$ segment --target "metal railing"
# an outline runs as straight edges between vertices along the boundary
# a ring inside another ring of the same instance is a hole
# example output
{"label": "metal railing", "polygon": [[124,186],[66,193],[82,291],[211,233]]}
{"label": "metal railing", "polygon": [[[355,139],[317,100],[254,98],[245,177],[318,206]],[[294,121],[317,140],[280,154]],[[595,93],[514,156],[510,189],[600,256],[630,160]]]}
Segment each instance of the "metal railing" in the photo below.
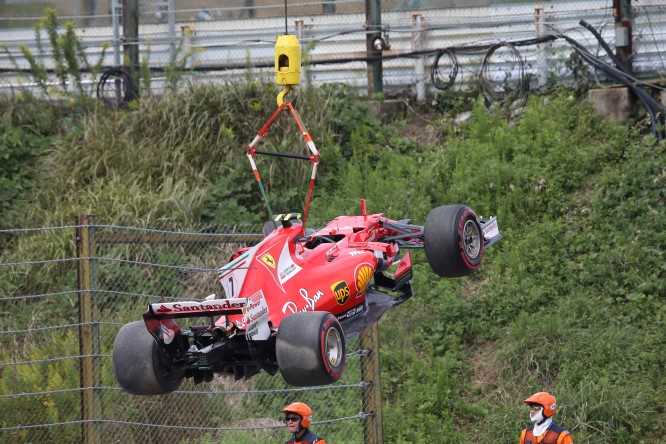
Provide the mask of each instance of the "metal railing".
{"label": "metal railing", "polygon": [[[437,91],[437,82],[432,76],[439,51],[454,48],[461,49],[455,62],[460,69],[452,87],[457,89],[476,87],[485,60],[487,72],[499,82],[509,76],[502,86],[510,88],[527,79],[531,87],[538,88],[550,80],[565,83],[573,80],[568,65],[573,50],[564,39],[520,48],[522,76],[518,79],[519,70],[511,68],[511,54],[494,53],[495,57],[486,59],[489,49],[496,43],[525,41],[546,35],[564,35],[575,40],[594,54],[607,59],[597,40],[578,23],[583,19],[596,28],[613,49],[625,43],[613,13],[613,2],[606,0],[536,2],[490,1],[459,2],[441,1],[404,1],[382,2],[378,25],[369,26],[365,3],[336,0],[336,13],[324,13],[327,2],[289,4],[288,31],[298,36],[304,53],[306,80],[313,85],[340,82],[353,85],[362,91],[379,89],[373,83],[379,74],[369,67],[381,56],[381,90],[390,93],[414,94],[422,99],[426,93]],[[279,2],[227,5],[220,9],[203,3],[179,9],[171,3],[139,3],[137,9],[138,33],[135,44],[123,36],[119,3],[115,0],[109,15],[104,11],[105,22],[90,20],[87,26],[75,15],[61,18],[77,20],[77,32],[92,60],[101,54],[103,43],[111,44],[103,65],[114,66],[127,63],[126,52],[133,48],[153,71],[152,88],[161,89],[166,83],[163,69],[176,57],[185,55],[191,81],[225,81],[241,79],[248,75],[269,79],[273,76],[273,52],[276,36],[285,32],[284,9]],[[632,4],[631,66],[638,77],[662,78],[666,76],[666,8],[661,0],[648,0]],[[0,27],[0,38],[23,70],[28,67],[17,49],[21,44],[36,51],[36,39],[28,18],[24,17],[23,27]],[[0,50],[0,71],[6,73],[0,80],[0,88],[15,88],[19,83],[7,54]],[[369,35],[381,38],[382,50],[378,53],[371,51]],[[598,81],[608,80],[603,74],[594,72]],[[451,68],[445,61],[440,58],[442,70]],[[163,9],[162,19],[154,16]],[[257,9],[255,15],[248,13],[251,8]]]}

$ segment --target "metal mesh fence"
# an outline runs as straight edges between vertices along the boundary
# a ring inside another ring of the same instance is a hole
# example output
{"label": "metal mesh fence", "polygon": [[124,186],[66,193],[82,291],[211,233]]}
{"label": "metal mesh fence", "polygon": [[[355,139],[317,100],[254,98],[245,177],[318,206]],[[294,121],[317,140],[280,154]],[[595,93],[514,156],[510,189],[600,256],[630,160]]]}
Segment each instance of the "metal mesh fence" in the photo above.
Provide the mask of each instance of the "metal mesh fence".
{"label": "metal mesh fence", "polygon": [[289,387],[279,375],[271,376],[263,372],[247,380],[217,375],[212,382],[195,384],[188,378],[176,392],[160,396],[135,396],[122,391],[115,380],[111,356],[115,335],[124,323],[140,320],[149,303],[160,297],[166,300],[199,300],[219,290],[216,271],[238,247],[256,244],[260,227],[207,227],[196,232],[180,232],[97,225],[29,230],[0,230],[3,243],[18,252],[16,257],[9,257],[0,249],[0,409],[0,442],[50,443],[55,442],[191,443],[284,442],[289,435],[281,419],[283,406],[295,401],[307,402],[314,410],[314,430],[330,442],[341,443],[380,442],[375,411],[370,411],[377,394],[368,375],[378,375],[368,344],[372,344],[365,335],[348,342],[346,371],[340,381],[330,386],[306,388]]}

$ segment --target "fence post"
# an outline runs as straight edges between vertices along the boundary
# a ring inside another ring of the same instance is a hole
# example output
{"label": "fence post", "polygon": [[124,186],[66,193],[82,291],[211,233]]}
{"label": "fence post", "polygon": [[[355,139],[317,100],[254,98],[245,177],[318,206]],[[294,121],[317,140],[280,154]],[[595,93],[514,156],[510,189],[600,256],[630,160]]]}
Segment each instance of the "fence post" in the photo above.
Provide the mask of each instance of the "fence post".
{"label": "fence post", "polygon": [[175,22],[176,24],[175,15],[175,11],[174,0],[167,0],[168,16],[168,30],[170,46],[170,57],[174,58],[176,55],[177,39],[176,35]]}
{"label": "fence post", "polygon": [[378,325],[375,324],[360,335],[360,348],[367,352],[361,356],[361,372],[363,382],[368,384],[364,386],[362,395],[363,411],[369,415],[364,418],[364,444],[383,444],[383,421],[381,404],[381,386],[379,356],[379,340]]}
{"label": "fence post", "polygon": [[113,39],[114,65],[117,67],[121,65],[120,46],[121,46],[120,31],[121,21],[122,7],[119,0],[112,0],[112,17]]}
{"label": "fence post", "polygon": [[632,32],[632,15],[631,0],[613,0],[613,13],[615,24],[615,36],[616,56],[627,68],[632,73],[632,55],[633,51]]}
{"label": "fence post", "polygon": [[[425,58],[423,55],[419,55],[416,59],[415,64],[415,72],[416,94],[417,101],[421,101],[425,100],[426,92]],[[423,50],[425,46],[425,39],[424,20],[421,14],[417,13],[412,15],[413,28],[412,39],[412,50],[417,52]]]}
{"label": "fence post", "polygon": [[365,0],[366,24],[366,48],[368,59],[367,66],[368,92],[369,98],[373,98],[374,94],[383,94],[383,82],[382,45],[376,48],[375,43],[382,42],[381,37],[381,4],[380,0]]}
{"label": "fence post", "polygon": [[[537,71],[538,85],[540,88],[546,86],[548,78],[548,63],[546,50],[549,45],[546,43],[536,43],[536,59]],[[535,18],[536,34],[537,38],[547,35],[546,26],[546,17],[543,7],[537,7],[535,10]]]}
{"label": "fence post", "polygon": [[76,231],[77,267],[79,303],[79,321],[80,372],[81,402],[82,434],[82,442],[86,444],[96,444],[101,442],[99,431],[94,421],[97,417],[100,409],[97,393],[100,377],[100,368],[98,360],[99,348],[98,328],[94,323],[97,311],[96,302],[92,293],[92,271],[90,226],[94,220],[94,216],[81,215],[76,218]]}
{"label": "fence post", "polygon": [[128,95],[128,100],[132,100],[138,98],[138,93],[139,55],[139,21],[138,0],[122,0],[122,16],[124,64],[128,67],[133,79],[132,88]]}

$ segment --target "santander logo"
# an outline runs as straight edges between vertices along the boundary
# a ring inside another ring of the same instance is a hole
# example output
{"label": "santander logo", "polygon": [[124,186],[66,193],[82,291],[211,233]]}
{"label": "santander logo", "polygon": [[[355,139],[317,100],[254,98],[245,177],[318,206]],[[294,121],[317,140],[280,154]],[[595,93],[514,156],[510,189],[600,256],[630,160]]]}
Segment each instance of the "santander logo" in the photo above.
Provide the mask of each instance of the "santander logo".
{"label": "santander logo", "polygon": [[157,314],[167,314],[190,313],[216,311],[238,310],[243,308],[245,305],[245,299],[226,299],[224,300],[213,300],[201,302],[196,302],[192,301],[184,302],[170,303],[152,304],[153,311]]}

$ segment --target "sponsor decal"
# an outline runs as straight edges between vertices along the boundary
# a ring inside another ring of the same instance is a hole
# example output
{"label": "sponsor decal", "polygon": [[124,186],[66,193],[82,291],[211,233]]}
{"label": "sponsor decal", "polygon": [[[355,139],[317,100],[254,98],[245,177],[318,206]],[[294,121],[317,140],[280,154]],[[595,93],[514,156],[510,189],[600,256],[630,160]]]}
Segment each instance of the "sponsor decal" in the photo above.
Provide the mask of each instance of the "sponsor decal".
{"label": "sponsor decal", "polygon": [[274,243],[270,243],[263,246],[262,251],[258,251],[257,255],[254,259],[260,262],[265,266],[268,271],[270,276],[274,280],[278,287],[284,291],[284,289],[278,279],[277,274],[282,266],[281,257],[275,260],[275,256],[267,251],[278,245]]}
{"label": "sponsor decal", "polygon": [[166,344],[171,344],[174,340],[181,332],[180,328],[172,319],[158,319],[144,316],[144,322],[150,333],[154,338]]}
{"label": "sponsor decal", "polygon": [[[311,297],[306,289],[301,288],[299,292],[302,298],[306,301],[306,305],[299,311],[303,312],[310,311],[315,311],[316,304],[319,300],[324,294],[322,291],[318,291]],[[298,311],[298,307],[296,303],[292,301],[289,301],[284,304],[282,308],[282,312],[286,314],[288,313],[295,313]]]}
{"label": "sponsor decal", "polygon": [[[290,245],[287,241],[283,246],[279,256],[267,252],[270,248],[275,254],[276,252],[274,247],[279,247],[279,244],[275,243],[267,246],[259,253],[255,259],[263,263],[270,273],[271,278],[272,278],[282,291],[285,291],[283,285],[286,282],[298,273],[302,268],[295,263],[289,250]],[[279,257],[276,261],[275,257]]]}
{"label": "sponsor decal", "polygon": [[298,310],[296,303],[292,301],[289,301],[284,304],[282,308],[282,312],[286,314],[288,312],[292,313],[296,313]]}
{"label": "sponsor decal", "polygon": [[283,284],[288,280],[301,269],[293,263],[291,263],[291,264],[280,270],[279,277],[280,282]]}
{"label": "sponsor decal", "polygon": [[344,281],[339,281],[330,286],[330,287],[333,292],[335,297],[338,304],[342,305],[349,299],[351,292],[349,286],[346,281],[342,280]]}
{"label": "sponsor decal", "polygon": [[350,257],[351,256],[354,256],[361,255],[365,253],[365,251],[353,251],[349,252]]}
{"label": "sponsor decal", "polygon": [[298,273],[302,268],[294,263],[289,251],[289,247],[288,243],[285,243],[279,259],[278,273],[278,277],[280,284],[284,284],[286,282]]}
{"label": "sponsor decal", "polygon": [[357,267],[355,281],[356,286],[358,294],[362,294],[366,291],[368,283],[369,283],[374,273],[373,267],[368,264],[363,264],[359,267]]}
{"label": "sponsor decal", "polygon": [[319,300],[324,294],[322,291],[318,291],[310,298],[306,289],[301,288],[300,293],[301,297],[306,301],[306,305],[301,311],[314,311],[316,304]]}
{"label": "sponsor decal", "polygon": [[270,267],[274,269],[276,268],[275,260],[274,259],[271,254],[268,254],[268,253],[261,257],[262,262],[263,262]]}
{"label": "sponsor decal", "polygon": [[483,231],[485,239],[490,239],[498,235],[499,234],[498,223],[496,218],[493,218],[487,225],[483,227]]}
{"label": "sponsor decal", "polygon": [[170,344],[173,340],[175,336],[175,332],[171,329],[161,323],[160,326],[161,332],[160,336],[165,344]]}
{"label": "sponsor decal", "polygon": [[188,313],[202,313],[220,311],[230,311],[242,309],[245,305],[245,299],[226,299],[224,300],[212,300],[201,302],[196,302],[192,301],[171,303],[163,303],[151,304],[153,312],[158,315]]}
{"label": "sponsor decal", "polygon": [[364,304],[361,304],[357,306],[338,316],[338,319],[341,321],[347,319],[364,311]]}
{"label": "sponsor decal", "polygon": [[268,323],[268,317],[269,311],[268,306],[264,297],[263,292],[260,290],[248,298],[244,310],[243,322],[247,323],[247,337],[252,340],[266,340],[270,335],[270,329]]}

